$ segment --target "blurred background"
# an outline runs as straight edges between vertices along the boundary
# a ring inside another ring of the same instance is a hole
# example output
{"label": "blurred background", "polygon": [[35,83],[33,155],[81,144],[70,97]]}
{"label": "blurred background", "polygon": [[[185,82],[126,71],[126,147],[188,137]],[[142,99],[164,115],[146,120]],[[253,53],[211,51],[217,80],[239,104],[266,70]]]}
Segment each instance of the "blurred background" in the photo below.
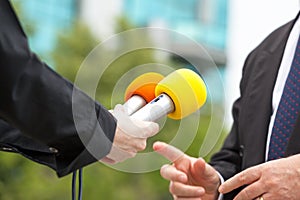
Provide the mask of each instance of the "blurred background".
{"label": "blurred background", "polygon": [[[298,0],[287,1],[283,0],[243,0],[162,0],[158,1],[148,0],[113,0],[109,1],[99,0],[11,0],[13,5],[29,39],[32,50],[53,69],[69,80],[74,81],[76,73],[84,59],[95,46],[115,34],[135,28],[146,27],[160,27],[176,31],[204,46],[216,65],[223,85],[214,85],[216,91],[224,89],[216,99],[207,103],[217,107],[218,112],[211,112],[210,106],[204,107],[201,113],[201,122],[196,136],[186,153],[193,156],[204,156],[208,162],[211,155],[219,149],[230,128],[232,121],[230,114],[231,106],[235,98],[239,96],[239,85],[243,63],[248,53],[260,43],[271,31],[292,19],[296,16],[299,10]],[[44,200],[57,199],[62,200],[71,199],[71,176],[58,179],[54,172],[46,167],[35,163],[15,154],[0,152],[0,200],[24,200],[35,199]],[[83,199],[93,200],[97,199],[122,200],[163,200],[172,199],[168,191],[168,182],[161,178],[158,171],[139,174],[121,172],[97,163],[84,168]],[[176,55],[171,55],[160,57],[150,50],[133,51],[119,58],[112,63],[102,81],[103,85],[97,89],[96,99],[110,109],[112,87],[121,75],[133,67],[147,63],[163,63],[177,68],[184,67],[191,67],[189,62]],[[225,123],[222,127],[221,134],[209,154],[205,155],[199,155],[199,150],[213,115],[222,124],[225,118]],[[206,56],[198,52],[190,46],[180,41],[175,41],[169,46],[186,58],[193,59],[203,63],[209,62]],[[147,151],[151,151],[151,144],[156,140],[170,141],[174,137],[168,133],[178,125],[173,121],[169,121],[157,138],[150,138]],[[129,45],[134,43],[159,42],[146,37],[144,38],[130,38],[121,45]],[[207,69],[203,75],[209,81],[211,72]],[[110,54],[117,50],[108,47],[106,54]],[[118,70],[113,70],[119,66]]]}

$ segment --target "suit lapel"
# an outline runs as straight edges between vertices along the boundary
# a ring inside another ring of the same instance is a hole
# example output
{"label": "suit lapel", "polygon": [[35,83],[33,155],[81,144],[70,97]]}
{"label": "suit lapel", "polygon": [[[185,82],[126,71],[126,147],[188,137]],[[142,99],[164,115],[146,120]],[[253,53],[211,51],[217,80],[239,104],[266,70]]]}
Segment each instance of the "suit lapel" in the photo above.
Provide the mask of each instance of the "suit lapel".
{"label": "suit lapel", "polygon": [[280,63],[281,55],[278,55],[277,52],[273,54],[266,52],[262,52],[259,59],[257,59],[258,63],[256,68],[253,72],[253,80],[250,87],[249,100],[247,104],[247,115],[246,119],[248,124],[247,126],[248,128],[243,135],[244,136],[243,140],[245,143],[246,148],[248,152],[245,152],[245,156],[249,155],[249,158],[246,159],[244,168],[246,168],[264,162],[265,158],[266,143],[269,123],[270,121],[270,117],[272,114],[272,93]]}
{"label": "suit lapel", "polygon": [[243,168],[246,168],[261,163],[265,161],[265,156],[267,136],[270,120],[273,111],[272,106],[272,95],[278,72],[288,36],[292,27],[293,23],[288,23],[282,30],[279,35],[269,41],[270,43],[266,44],[266,48],[263,48],[253,62],[253,70],[249,87],[249,96],[248,96],[246,121],[247,125],[241,127],[248,127],[246,131],[244,129],[243,140],[248,148],[244,148],[249,152],[245,152],[245,162]]}

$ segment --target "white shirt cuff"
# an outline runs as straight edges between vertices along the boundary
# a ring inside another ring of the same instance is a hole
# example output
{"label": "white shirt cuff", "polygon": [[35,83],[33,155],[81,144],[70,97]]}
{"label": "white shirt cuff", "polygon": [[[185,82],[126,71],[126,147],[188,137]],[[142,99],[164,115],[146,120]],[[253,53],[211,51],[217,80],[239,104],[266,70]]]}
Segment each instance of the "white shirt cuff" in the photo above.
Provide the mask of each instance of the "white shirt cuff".
{"label": "white shirt cuff", "polygon": [[[217,173],[220,179],[222,185],[224,182],[224,178],[222,176],[218,171]],[[223,200],[223,194],[220,193],[218,199],[216,200]]]}

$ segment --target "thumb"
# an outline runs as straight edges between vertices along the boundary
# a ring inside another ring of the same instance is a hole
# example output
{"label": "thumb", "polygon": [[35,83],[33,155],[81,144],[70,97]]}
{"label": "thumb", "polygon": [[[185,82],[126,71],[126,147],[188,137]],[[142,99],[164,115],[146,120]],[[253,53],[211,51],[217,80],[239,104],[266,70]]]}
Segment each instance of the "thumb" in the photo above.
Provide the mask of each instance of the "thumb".
{"label": "thumb", "polygon": [[202,158],[198,158],[194,163],[192,168],[191,171],[194,177],[198,178],[202,177],[200,178],[206,178],[204,177],[209,176],[209,172],[207,172],[206,163],[204,159]]}
{"label": "thumb", "polygon": [[211,165],[207,164],[203,158],[198,158],[194,163],[192,168],[191,171],[191,175],[193,179],[197,183],[202,183],[205,188],[206,188],[207,192],[212,193],[216,192],[218,185],[219,187],[220,181],[219,177],[217,173],[217,172]]}
{"label": "thumb", "polygon": [[210,178],[216,176],[216,172],[214,168],[208,164],[206,162],[203,158],[199,158],[195,161],[194,166],[192,169],[192,172],[196,174],[199,177],[201,177],[205,179]]}

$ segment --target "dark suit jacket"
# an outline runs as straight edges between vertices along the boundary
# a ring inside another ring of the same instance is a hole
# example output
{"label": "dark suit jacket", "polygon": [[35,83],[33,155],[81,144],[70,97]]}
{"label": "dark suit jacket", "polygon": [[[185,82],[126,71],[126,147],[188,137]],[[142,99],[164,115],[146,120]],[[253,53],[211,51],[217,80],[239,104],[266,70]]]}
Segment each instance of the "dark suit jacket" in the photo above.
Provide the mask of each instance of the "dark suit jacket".
{"label": "dark suit jacket", "polygon": [[[35,54],[29,50],[27,39],[8,0],[0,0],[0,7],[0,116],[0,149],[19,153],[35,161],[46,165],[57,171],[58,176],[63,176],[88,164],[96,161],[107,155],[110,150],[114,136],[116,124],[112,115],[103,107],[99,104],[95,102],[69,82],[50,69],[45,63],[41,62]],[[95,152],[99,152],[97,156],[93,155],[85,148],[77,132],[80,131],[84,135],[86,144],[91,144],[97,140],[97,144],[93,146]],[[77,126],[75,126],[72,109],[72,105],[76,107]],[[77,94],[77,98],[72,97],[73,93]],[[94,121],[90,116],[93,115],[96,116]]]}
{"label": "dark suit jacket", "polygon": [[[233,112],[234,123],[232,129],[224,143],[222,149],[212,157],[211,164],[221,173],[225,180],[247,168],[264,162],[265,158],[266,144],[269,124],[272,111],[272,95],[281,61],[289,34],[295,22],[295,19],[274,31],[255,49],[250,53],[246,60],[244,65],[242,79],[240,85],[241,96],[236,101],[233,106]],[[296,154],[300,152],[300,116],[297,122],[286,151],[286,156]],[[225,195],[225,199],[232,199],[241,188],[228,195]]]}

